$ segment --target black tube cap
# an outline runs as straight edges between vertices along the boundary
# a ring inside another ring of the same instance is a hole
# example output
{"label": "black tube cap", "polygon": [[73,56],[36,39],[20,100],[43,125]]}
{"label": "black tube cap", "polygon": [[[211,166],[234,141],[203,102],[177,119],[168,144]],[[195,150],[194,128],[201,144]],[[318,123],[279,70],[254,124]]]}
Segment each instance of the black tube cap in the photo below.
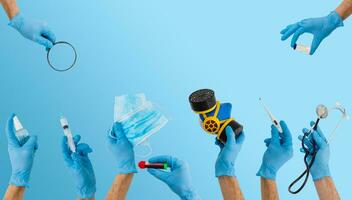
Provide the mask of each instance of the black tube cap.
{"label": "black tube cap", "polygon": [[212,108],[216,105],[216,100],[214,91],[210,89],[201,89],[194,92],[189,96],[189,100],[192,110],[196,112],[200,112],[208,110]]}

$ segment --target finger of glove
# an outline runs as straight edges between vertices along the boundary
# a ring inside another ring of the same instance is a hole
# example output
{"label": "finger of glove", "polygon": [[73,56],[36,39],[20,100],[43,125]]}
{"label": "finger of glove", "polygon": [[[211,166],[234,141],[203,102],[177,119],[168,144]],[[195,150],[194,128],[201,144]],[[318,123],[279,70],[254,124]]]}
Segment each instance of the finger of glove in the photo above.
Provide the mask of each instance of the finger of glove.
{"label": "finger of glove", "polygon": [[56,36],[55,35],[49,28],[45,26],[42,31],[41,34],[44,38],[48,39],[52,44],[54,44],[56,40]]}
{"label": "finger of glove", "polygon": [[27,149],[31,149],[36,150],[38,147],[38,143],[37,141],[38,139],[36,135],[33,135],[29,137],[29,138],[23,146],[23,147]]}
{"label": "finger of glove", "polygon": [[303,153],[305,153],[305,150],[302,148],[300,148],[300,152]]}
{"label": "finger of glove", "polygon": [[281,39],[283,41],[287,39],[288,38],[300,28],[300,25],[299,27],[297,23],[295,24],[293,24],[289,26],[285,29],[281,31],[282,36]]}
{"label": "finger of glove", "polygon": [[231,147],[235,145],[236,143],[235,135],[231,127],[229,126],[227,126],[225,130],[226,130],[227,141],[226,142],[225,147]]}
{"label": "finger of glove", "polygon": [[109,132],[108,130],[107,137],[107,142],[111,145],[116,143],[116,135],[115,137],[113,127]]}
{"label": "finger of glove", "polygon": [[158,179],[164,182],[166,182],[168,179],[170,172],[168,172],[161,170],[148,168],[147,171],[152,175]]}
{"label": "finger of glove", "polygon": [[13,118],[17,115],[13,114],[12,114],[8,120],[7,123],[6,130],[6,134],[8,142],[8,145],[10,146],[17,147],[15,148],[20,147],[19,141],[18,140],[16,136],[13,120]]}
{"label": "finger of glove", "polygon": [[277,129],[274,125],[271,125],[271,144],[276,145],[280,145],[280,138],[279,133]]}
{"label": "finger of glove", "polygon": [[126,136],[123,130],[123,127],[121,123],[117,122],[115,123],[114,123],[113,127],[113,131],[112,136],[115,136],[117,140],[126,139]]}
{"label": "finger of glove", "polygon": [[[319,125],[318,125],[315,131],[319,133],[319,135],[325,139],[326,139]],[[314,127],[315,123],[315,121],[311,121],[310,124],[311,127]]]}
{"label": "finger of glove", "polygon": [[245,139],[245,135],[243,131],[237,136],[237,139],[235,136],[236,144],[238,145],[242,145]]}
{"label": "finger of glove", "polygon": [[89,153],[93,152],[93,151],[89,145],[85,143],[82,143],[78,144],[76,148],[76,152],[80,154],[80,155],[87,156]]}
{"label": "finger of glove", "polygon": [[73,161],[71,155],[72,153],[69,148],[67,142],[67,138],[68,137],[64,136],[62,138],[61,148],[62,146],[62,151],[64,158],[65,161],[69,166],[73,164]]}
{"label": "finger of glove", "polygon": [[301,35],[305,32],[305,29],[302,27],[301,27],[297,29],[294,34],[291,41],[291,47],[293,48],[297,47],[296,46],[297,41]]}
{"label": "finger of glove", "polygon": [[325,139],[320,136],[318,132],[314,131],[313,134],[313,138],[317,145],[319,149],[325,148],[328,144],[327,143]]}
{"label": "finger of glove", "polygon": [[183,163],[178,159],[168,155],[160,155],[162,156],[157,156],[153,157],[148,160],[151,163],[166,163],[171,167],[171,171],[172,170],[182,167]]}
{"label": "finger of glove", "polygon": [[288,146],[292,145],[292,136],[290,131],[285,121],[280,121],[280,125],[283,131],[282,137],[283,143],[284,145]]}
{"label": "finger of glove", "polygon": [[216,138],[215,139],[215,145],[219,146],[219,147],[221,150],[224,146],[225,145],[221,142],[219,142],[221,141]]}
{"label": "finger of glove", "polygon": [[[312,149],[313,147],[313,143],[312,145],[311,141],[307,138],[304,139],[304,144],[308,149]],[[303,135],[299,135],[298,138],[301,142],[303,139]]]}
{"label": "finger of glove", "polygon": [[313,55],[317,49],[320,45],[323,40],[324,39],[319,38],[321,37],[314,36],[311,46],[310,55]]}
{"label": "finger of glove", "polygon": [[264,142],[266,145],[267,148],[269,146],[271,142],[271,138],[266,138],[264,141]]}
{"label": "finger of glove", "polygon": [[48,49],[52,48],[53,44],[52,42],[41,35],[40,36],[36,36],[33,38],[35,42],[39,43],[39,44],[44,46]]}
{"label": "finger of glove", "polygon": [[81,136],[77,134],[77,135],[74,136],[73,139],[75,145],[77,146],[80,140],[81,140]]}

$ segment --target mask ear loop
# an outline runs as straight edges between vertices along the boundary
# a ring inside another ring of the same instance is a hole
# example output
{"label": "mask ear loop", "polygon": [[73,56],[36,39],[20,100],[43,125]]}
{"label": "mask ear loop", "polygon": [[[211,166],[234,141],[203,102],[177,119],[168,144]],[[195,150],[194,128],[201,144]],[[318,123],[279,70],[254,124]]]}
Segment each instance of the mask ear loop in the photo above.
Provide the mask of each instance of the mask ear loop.
{"label": "mask ear loop", "polygon": [[147,147],[148,151],[146,154],[141,154],[135,153],[135,155],[142,158],[146,158],[150,156],[151,154],[152,156],[152,148],[149,141],[146,140],[142,142],[139,146],[143,146]]}

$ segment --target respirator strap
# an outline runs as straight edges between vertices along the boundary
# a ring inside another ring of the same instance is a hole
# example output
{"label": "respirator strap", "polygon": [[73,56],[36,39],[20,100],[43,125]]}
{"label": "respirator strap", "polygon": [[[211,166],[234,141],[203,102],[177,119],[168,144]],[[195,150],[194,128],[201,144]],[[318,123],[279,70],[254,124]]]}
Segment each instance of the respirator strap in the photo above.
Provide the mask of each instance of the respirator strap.
{"label": "respirator strap", "polygon": [[221,121],[221,125],[222,124],[219,131],[218,130],[217,139],[220,139],[220,136],[224,130],[229,124],[230,122],[234,120],[233,118],[229,118],[229,119]]}

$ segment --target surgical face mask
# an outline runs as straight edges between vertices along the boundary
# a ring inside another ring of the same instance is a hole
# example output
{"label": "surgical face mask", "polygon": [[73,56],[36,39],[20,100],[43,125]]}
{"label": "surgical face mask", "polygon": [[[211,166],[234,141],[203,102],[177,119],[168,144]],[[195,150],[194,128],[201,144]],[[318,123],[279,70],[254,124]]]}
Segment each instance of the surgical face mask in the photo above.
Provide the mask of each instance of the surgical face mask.
{"label": "surgical face mask", "polygon": [[145,95],[146,94],[140,93],[138,94],[132,95],[128,95],[116,96],[115,99],[114,116],[114,120],[115,122],[124,120],[130,117],[134,114],[138,112],[145,107],[145,105],[147,102]]}
{"label": "surgical face mask", "polygon": [[[159,131],[168,122],[168,118],[163,115],[158,108],[151,103],[152,102],[147,101],[144,94],[137,94],[135,95],[126,95],[120,96],[115,98],[115,122],[121,123],[122,127],[127,138],[134,146],[141,145],[149,146],[150,151],[147,155],[151,154],[151,150],[148,138]],[[145,155],[141,157],[147,157]]]}

